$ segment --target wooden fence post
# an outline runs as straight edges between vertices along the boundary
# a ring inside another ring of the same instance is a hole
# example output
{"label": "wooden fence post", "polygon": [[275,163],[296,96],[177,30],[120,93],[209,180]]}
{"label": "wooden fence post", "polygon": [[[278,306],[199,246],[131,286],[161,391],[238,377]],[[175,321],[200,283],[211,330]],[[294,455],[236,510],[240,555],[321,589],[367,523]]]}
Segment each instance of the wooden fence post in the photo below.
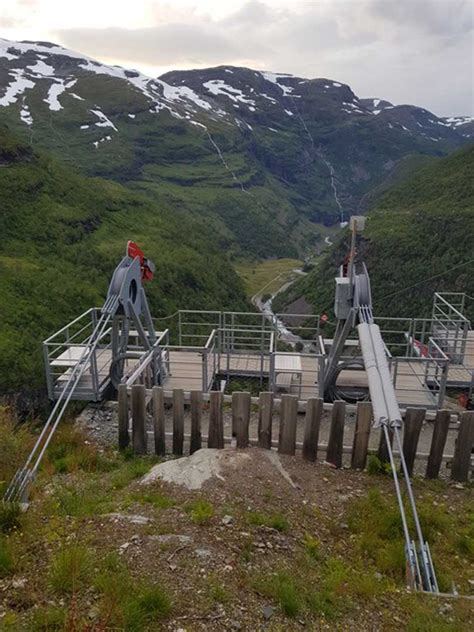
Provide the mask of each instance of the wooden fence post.
{"label": "wooden fence post", "polygon": [[403,443],[403,447],[402,448],[408,472],[410,476],[412,475],[415,459],[419,436],[426,413],[426,409],[414,408],[407,408],[404,422]]}
{"label": "wooden fence post", "polygon": [[450,421],[450,411],[446,410],[439,410],[436,415],[433,432],[429,456],[426,471],[426,478],[433,479],[438,477],[442,462],[444,447],[446,442]]}
{"label": "wooden fence post", "polygon": [[154,445],[156,455],[164,456],[166,452],[165,426],[164,392],[162,387],[157,386],[153,386],[152,391],[152,404],[153,418],[154,440]]}
{"label": "wooden fence post", "polygon": [[296,430],[298,398],[294,395],[283,394],[281,398],[280,411],[280,418],[279,439],[278,452],[282,454],[293,455],[295,454],[296,441]]}
{"label": "wooden fence post", "polygon": [[[378,448],[377,455],[381,463],[387,463],[390,459],[389,455],[388,448],[385,438],[385,434],[382,424],[380,427],[380,436]],[[394,432],[392,428],[388,427],[388,434],[390,442],[390,446],[394,445],[393,444],[393,440]]]}
{"label": "wooden fence post", "polygon": [[342,466],[343,439],[345,419],[346,402],[339,400],[334,402],[332,412],[331,426],[326,455],[326,461],[334,465],[338,468]]}
{"label": "wooden fence post", "polygon": [[223,418],[222,411],[223,397],[221,391],[210,391],[210,398],[209,426],[208,433],[208,447],[221,449],[224,448]]}
{"label": "wooden fence post", "polygon": [[173,392],[173,454],[180,456],[183,455],[184,431],[184,393],[182,389],[174,389]]}
{"label": "wooden fence post", "polygon": [[451,470],[451,479],[461,482],[466,482],[469,477],[471,454],[474,443],[474,411],[468,411],[461,414],[460,425],[456,442],[455,447]]}
{"label": "wooden fence post", "polygon": [[273,392],[261,392],[259,396],[259,412],[258,435],[258,444],[260,448],[271,449],[272,433],[273,400]]}
{"label": "wooden fence post", "polygon": [[323,400],[319,398],[310,398],[307,400],[306,409],[304,435],[302,454],[303,459],[313,462],[317,460],[317,454],[319,434],[320,424],[323,408]]}
{"label": "wooden fence post", "polygon": [[190,451],[190,455],[201,448],[201,433],[202,411],[202,403],[203,399],[201,391],[191,391],[190,397],[191,419],[191,428]]}
{"label": "wooden fence post", "polygon": [[372,406],[370,402],[357,402],[356,419],[351,459],[351,467],[354,469],[364,470],[366,465],[369,439],[372,421]]}
{"label": "wooden fence post", "polygon": [[147,455],[147,443],[146,420],[146,401],[145,403],[146,391],[145,386],[141,384],[133,384],[131,391],[132,425],[132,441],[133,449],[135,454],[143,455]]}
{"label": "wooden fence post", "polygon": [[129,427],[129,416],[128,401],[127,386],[124,384],[120,384],[118,388],[118,445],[120,450],[127,448],[130,442]]}
{"label": "wooden fence post", "polygon": [[247,448],[249,443],[249,425],[250,419],[251,397],[249,392],[234,392],[232,395],[232,426],[233,426],[236,438],[236,448]]}

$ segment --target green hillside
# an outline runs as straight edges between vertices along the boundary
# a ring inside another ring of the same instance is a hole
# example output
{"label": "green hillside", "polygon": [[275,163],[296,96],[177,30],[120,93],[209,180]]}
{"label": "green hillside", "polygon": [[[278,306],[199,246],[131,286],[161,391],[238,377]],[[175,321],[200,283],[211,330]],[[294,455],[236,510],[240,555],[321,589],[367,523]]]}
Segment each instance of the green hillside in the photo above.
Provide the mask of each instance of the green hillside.
{"label": "green hillside", "polygon": [[42,360],[40,342],[48,334],[89,307],[102,304],[111,274],[124,252],[128,238],[137,241],[157,266],[156,278],[147,288],[153,315],[158,316],[172,313],[176,308],[245,308],[246,300],[242,283],[218,247],[217,239],[207,229],[206,223],[175,208],[171,209],[161,199],[159,205],[148,197],[109,181],[81,176],[47,156],[33,152],[28,145],[21,143],[4,127],[0,127],[0,196],[2,200],[0,219],[0,317],[2,324],[0,339],[0,392],[37,389],[43,385]]}
{"label": "green hillside", "polygon": [[[448,157],[436,160],[418,170],[408,179],[392,188],[379,200],[371,211],[359,250],[368,267],[371,280],[375,311],[378,315],[429,317],[434,291],[459,291],[474,297],[474,146],[470,146]],[[321,258],[316,269],[275,300],[277,308],[281,309],[299,296],[304,295],[317,312],[332,310],[334,290],[334,277],[348,250],[349,231],[346,231],[330,253]],[[474,311],[469,315],[474,321]]]}

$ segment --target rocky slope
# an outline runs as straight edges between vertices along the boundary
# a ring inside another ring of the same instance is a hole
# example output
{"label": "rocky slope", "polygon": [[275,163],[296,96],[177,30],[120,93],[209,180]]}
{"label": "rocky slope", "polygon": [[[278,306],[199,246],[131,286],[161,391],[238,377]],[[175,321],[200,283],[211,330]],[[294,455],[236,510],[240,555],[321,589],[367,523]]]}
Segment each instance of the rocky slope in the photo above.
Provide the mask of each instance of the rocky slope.
{"label": "rocky slope", "polygon": [[49,150],[84,173],[115,179],[186,212],[199,215],[218,233],[223,248],[243,254],[265,256],[302,254],[324,231],[320,224],[331,225],[345,220],[364,203],[364,196],[393,173],[401,159],[410,155],[442,155],[469,141],[474,133],[469,119],[441,119],[426,110],[412,106],[394,106],[380,99],[359,99],[348,86],[328,79],[307,79],[244,68],[225,67],[168,73],[156,80],[138,72],[106,65],[50,43],[11,42],[0,39],[0,118],[32,144]]}

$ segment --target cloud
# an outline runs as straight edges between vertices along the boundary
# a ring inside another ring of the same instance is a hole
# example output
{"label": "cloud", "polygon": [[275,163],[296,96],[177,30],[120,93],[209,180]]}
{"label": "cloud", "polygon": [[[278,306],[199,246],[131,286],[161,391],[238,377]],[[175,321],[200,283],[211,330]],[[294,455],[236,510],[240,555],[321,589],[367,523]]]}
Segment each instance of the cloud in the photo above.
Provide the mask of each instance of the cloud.
{"label": "cloud", "polygon": [[[180,68],[222,64],[245,65],[301,75],[333,78],[350,84],[359,94],[385,97],[396,102],[413,102],[441,113],[468,113],[473,106],[472,87],[473,20],[471,0],[336,0],[299,4],[275,4],[274,0],[252,0],[241,5],[233,14],[218,18],[191,8],[185,11],[170,4],[155,3],[152,15],[153,23],[147,28],[73,28],[56,31],[56,37],[65,45],[101,59],[130,66],[147,66],[158,70],[173,67]],[[443,87],[448,85],[452,92],[448,99]]]}
{"label": "cloud", "polygon": [[391,0],[370,0],[367,6],[367,10],[379,18],[399,26],[412,28],[438,35],[459,34],[468,32],[473,29],[474,12],[471,0],[412,0],[407,2]]}

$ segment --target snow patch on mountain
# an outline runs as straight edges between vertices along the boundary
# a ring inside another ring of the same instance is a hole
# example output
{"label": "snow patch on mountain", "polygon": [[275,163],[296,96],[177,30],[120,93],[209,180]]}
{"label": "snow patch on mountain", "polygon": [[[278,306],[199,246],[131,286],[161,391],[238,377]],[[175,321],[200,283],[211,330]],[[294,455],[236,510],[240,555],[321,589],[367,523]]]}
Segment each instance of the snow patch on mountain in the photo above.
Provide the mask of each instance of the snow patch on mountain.
{"label": "snow patch on mountain", "polygon": [[97,109],[92,109],[89,111],[99,118],[99,122],[95,123],[96,126],[101,127],[110,127],[116,131],[118,133],[118,129],[102,111]]}
{"label": "snow patch on mountain", "polygon": [[58,111],[64,109],[59,100],[59,96],[69,88],[76,84],[77,80],[73,80],[67,83],[62,80],[56,80],[56,82],[51,85],[48,91],[48,94],[44,102],[48,103],[50,110],[54,111]]}
{"label": "snow patch on mountain", "polygon": [[[216,96],[221,95],[225,96],[232,100],[253,106],[257,105],[254,100],[246,97],[242,91],[227,84],[222,80],[211,80],[203,83],[203,87]],[[254,111],[255,111],[255,108],[248,108]]]}
{"label": "snow patch on mountain", "polygon": [[288,74],[275,73],[266,71],[261,73],[264,79],[278,86],[282,91],[284,96],[290,96],[294,89],[293,87],[285,85],[279,82],[279,79],[286,78],[286,79],[294,77],[292,75]]}
{"label": "snow patch on mountain", "polygon": [[54,67],[46,63],[40,59],[37,59],[34,65],[27,66],[27,69],[36,75],[46,77],[50,77],[55,75],[55,71]]}
{"label": "snow patch on mountain", "polygon": [[29,126],[33,124],[33,119],[27,105],[23,105],[20,111],[20,117],[23,123],[24,123]]}
{"label": "snow patch on mountain", "polygon": [[16,102],[19,96],[24,93],[25,90],[34,88],[35,84],[33,81],[24,77],[22,69],[14,69],[8,73],[14,79],[7,87],[5,93],[1,99],[0,97],[0,106],[6,107]]}

